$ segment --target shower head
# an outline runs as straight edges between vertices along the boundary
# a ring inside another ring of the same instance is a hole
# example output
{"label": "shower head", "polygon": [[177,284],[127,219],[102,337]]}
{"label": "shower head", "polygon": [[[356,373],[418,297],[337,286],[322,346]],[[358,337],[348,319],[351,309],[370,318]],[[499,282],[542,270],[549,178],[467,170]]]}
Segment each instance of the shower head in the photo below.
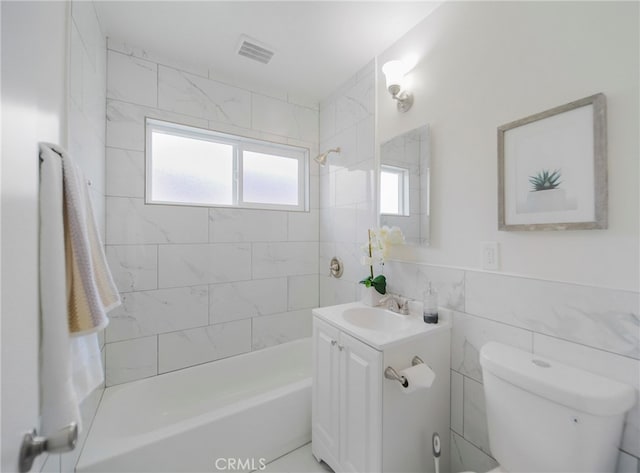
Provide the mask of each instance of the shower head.
{"label": "shower head", "polygon": [[340,147],[336,147],[336,148],[329,149],[329,150],[325,152],[320,154],[316,157],[313,159],[322,166],[325,166],[327,159],[328,155],[332,152],[338,153],[341,151]]}

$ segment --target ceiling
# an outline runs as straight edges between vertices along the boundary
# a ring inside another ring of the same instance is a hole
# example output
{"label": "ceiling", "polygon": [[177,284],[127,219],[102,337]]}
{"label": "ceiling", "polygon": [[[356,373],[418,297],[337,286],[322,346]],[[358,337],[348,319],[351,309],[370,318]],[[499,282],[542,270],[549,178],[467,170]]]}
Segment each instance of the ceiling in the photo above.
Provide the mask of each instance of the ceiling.
{"label": "ceiling", "polygon": [[[214,69],[218,77],[234,78],[245,84],[287,92],[314,102],[322,100],[377,55],[385,50],[439,5],[440,1],[389,2],[351,1],[192,1],[96,1],[97,10],[105,35],[181,62]],[[265,65],[237,55],[240,37],[244,34],[267,45],[276,52],[270,63]]]}

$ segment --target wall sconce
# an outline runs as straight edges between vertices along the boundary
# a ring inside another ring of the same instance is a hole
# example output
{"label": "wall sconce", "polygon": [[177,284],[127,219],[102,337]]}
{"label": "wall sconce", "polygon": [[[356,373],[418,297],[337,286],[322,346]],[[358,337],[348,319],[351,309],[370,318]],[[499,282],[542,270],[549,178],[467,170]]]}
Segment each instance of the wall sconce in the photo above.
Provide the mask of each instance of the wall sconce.
{"label": "wall sconce", "polygon": [[397,101],[397,109],[401,112],[405,112],[409,110],[413,103],[413,97],[411,93],[404,90],[403,91],[401,86],[406,72],[406,66],[401,60],[393,60],[384,64],[381,71],[385,74],[387,89],[391,94],[393,99]]}

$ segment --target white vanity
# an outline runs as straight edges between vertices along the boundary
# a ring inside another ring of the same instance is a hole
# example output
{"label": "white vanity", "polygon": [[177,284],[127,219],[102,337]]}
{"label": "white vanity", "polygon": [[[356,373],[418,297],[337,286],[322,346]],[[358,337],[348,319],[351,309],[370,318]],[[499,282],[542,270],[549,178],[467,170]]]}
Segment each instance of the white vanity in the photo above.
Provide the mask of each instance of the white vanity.
{"label": "white vanity", "polygon": [[[313,309],[313,375],[312,450],[316,459],[324,461],[337,472],[384,473],[403,472],[434,472],[434,465],[431,445],[432,433],[438,432],[442,441],[441,471],[448,471],[449,440],[450,332],[451,325],[449,312],[441,308],[439,323],[434,325],[424,324],[421,315],[400,315],[384,309],[368,307],[359,302]],[[399,381],[385,378],[384,371],[389,366],[398,372],[411,366],[415,355],[435,373],[435,379],[430,387],[409,392]]]}

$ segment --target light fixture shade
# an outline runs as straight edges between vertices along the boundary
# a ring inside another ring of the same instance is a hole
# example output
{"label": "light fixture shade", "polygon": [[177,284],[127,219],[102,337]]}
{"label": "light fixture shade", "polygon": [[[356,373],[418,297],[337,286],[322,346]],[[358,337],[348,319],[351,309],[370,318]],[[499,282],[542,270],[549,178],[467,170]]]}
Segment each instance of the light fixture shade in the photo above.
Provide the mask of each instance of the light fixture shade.
{"label": "light fixture shade", "polygon": [[407,64],[400,60],[393,60],[383,64],[382,71],[385,76],[387,89],[390,93],[393,99],[397,101],[397,110],[404,113],[410,109],[413,103],[413,95],[408,91],[403,89],[402,85],[405,74],[408,72]]}
{"label": "light fixture shade", "polygon": [[392,87],[397,86],[400,90],[402,83],[402,81],[406,72],[406,68],[404,64],[401,60],[393,60],[389,61],[383,65],[382,70],[385,76],[387,89],[391,89]]}

